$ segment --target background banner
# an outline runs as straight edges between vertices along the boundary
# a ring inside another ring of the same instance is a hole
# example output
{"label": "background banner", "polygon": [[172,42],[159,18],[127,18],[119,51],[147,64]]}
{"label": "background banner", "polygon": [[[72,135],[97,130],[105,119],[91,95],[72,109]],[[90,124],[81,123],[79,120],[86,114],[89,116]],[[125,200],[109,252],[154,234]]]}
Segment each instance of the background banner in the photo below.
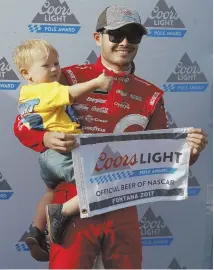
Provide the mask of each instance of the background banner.
{"label": "background banner", "polygon": [[[94,63],[99,55],[99,48],[94,44],[93,35],[98,15],[108,6],[116,3],[128,6],[137,10],[149,31],[149,35],[142,40],[135,62],[137,75],[153,83],[165,91],[165,105],[170,127],[202,127],[208,134],[210,139],[209,145],[201,155],[197,163],[190,168],[188,192],[189,196],[188,200],[175,202],[157,202],[138,206],[139,220],[142,236],[144,267],[148,269],[187,268],[191,269],[206,268],[210,265],[211,244],[209,240],[212,234],[211,223],[212,210],[207,211],[207,188],[211,191],[212,177],[212,88],[213,84],[212,75],[212,0],[116,0],[94,1],[82,0],[40,0],[34,1],[0,0],[0,34],[1,38],[0,51],[0,189],[0,211],[1,215],[0,230],[0,268],[46,268],[48,263],[40,263],[32,259],[23,240],[32,221],[37,203],[45,191],[45,187],[39,175],[38,154],[22,146],[13,134],[13,125],[17,112],[17,101],[20,87],[24,82],[16,70],[12,57],[12,50],[26,39],[44,38],[54,45],[59,51],[61,67],[75,64]],[[210,191],[209,197],[213,195]]]}

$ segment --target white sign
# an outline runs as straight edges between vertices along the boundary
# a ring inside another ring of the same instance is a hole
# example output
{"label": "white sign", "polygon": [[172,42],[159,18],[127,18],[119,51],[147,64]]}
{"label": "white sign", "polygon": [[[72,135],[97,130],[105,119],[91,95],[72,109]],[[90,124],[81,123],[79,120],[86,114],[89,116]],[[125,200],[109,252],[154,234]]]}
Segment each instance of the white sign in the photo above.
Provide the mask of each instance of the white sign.
{"label": "white sign", "polygon": [[185,200],[187,196],[190,149],[186,141],[187,129],[171,129],[167,130],[148,131],[132,133],[114,134],[78,135],[77,139],[81,146],[72,152],[75,170],[75,176],[78,194],[80,201],[80,208],[81,218],[88,217],[115,210],[126,207],[150,202],[168,200]]}

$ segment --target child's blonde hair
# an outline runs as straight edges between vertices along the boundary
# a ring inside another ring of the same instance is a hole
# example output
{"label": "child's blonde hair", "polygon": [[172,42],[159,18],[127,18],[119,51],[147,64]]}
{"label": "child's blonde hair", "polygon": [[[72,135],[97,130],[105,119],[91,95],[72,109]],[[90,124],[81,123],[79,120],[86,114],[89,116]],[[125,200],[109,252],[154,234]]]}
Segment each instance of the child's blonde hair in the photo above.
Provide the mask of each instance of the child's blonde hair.
{"label": "child's blonde hair", "polygon": [[57,50],[50,44],[46,41],[41,39],[33,39],[31,40],[27,40],[25,41],[14,50],[13,56],[14,62],[16,65],[19,72],[20,72],[22,68],[28,68],[30,64],[31,64],[33,59],[32,58],[34,52],[35,54],[35,51],[40,52],[42,51],[46,53],[48,58],[50,53],[54,53],[58,56],[57,57],[59,56]]}

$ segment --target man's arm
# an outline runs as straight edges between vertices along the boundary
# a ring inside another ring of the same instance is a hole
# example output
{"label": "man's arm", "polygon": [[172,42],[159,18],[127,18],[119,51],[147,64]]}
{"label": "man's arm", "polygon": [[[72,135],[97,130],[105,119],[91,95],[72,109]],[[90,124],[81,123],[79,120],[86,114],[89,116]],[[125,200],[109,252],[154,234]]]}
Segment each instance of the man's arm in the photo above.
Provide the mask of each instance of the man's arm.
{"label": "man's arm", "polygon": [[43,137],[45,133],[44,131],[31,130],[26,127],[23,123],[23,119],[22,119],[21,115],[18,115],[15,121],[13,130],[15,135],[22,144],[27,147],[30,148],[35,151],[39,152],[43,152],[45,149],[44,145],[43,144]]}
{"label": "man's arm", "polygon": [[22,118],[20,115],[18,115],[14,124],[14,133],[15,135],[24,146],[29,148],[37,152],[42,152],[47,148],[53,149],[53,150],[61,152],[68,152],[78,146],[75,137],[71,134],[66,134],[58,132],[51,132],[39,131],[31,129],[29,129],[25,126],[23,125]]}

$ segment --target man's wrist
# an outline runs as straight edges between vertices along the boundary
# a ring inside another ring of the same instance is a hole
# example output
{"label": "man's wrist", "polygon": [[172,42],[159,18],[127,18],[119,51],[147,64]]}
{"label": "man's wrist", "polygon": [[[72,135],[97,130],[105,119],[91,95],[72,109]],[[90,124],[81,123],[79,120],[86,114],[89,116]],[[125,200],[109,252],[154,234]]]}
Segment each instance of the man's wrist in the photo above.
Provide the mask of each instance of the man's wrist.
{"label": "man's wrist", "polygon": [[190,160],[189,164],[190,166],[194,164],[198,159],[200,154],[198,153],[199,154],[191,155],[190,156]]}
{"label": "man's wrist", "polygon": [[43,135],[42,144],[45,149],[49,148],[46,144],[46,136],[48,136],[48,132],[45,132]]}

